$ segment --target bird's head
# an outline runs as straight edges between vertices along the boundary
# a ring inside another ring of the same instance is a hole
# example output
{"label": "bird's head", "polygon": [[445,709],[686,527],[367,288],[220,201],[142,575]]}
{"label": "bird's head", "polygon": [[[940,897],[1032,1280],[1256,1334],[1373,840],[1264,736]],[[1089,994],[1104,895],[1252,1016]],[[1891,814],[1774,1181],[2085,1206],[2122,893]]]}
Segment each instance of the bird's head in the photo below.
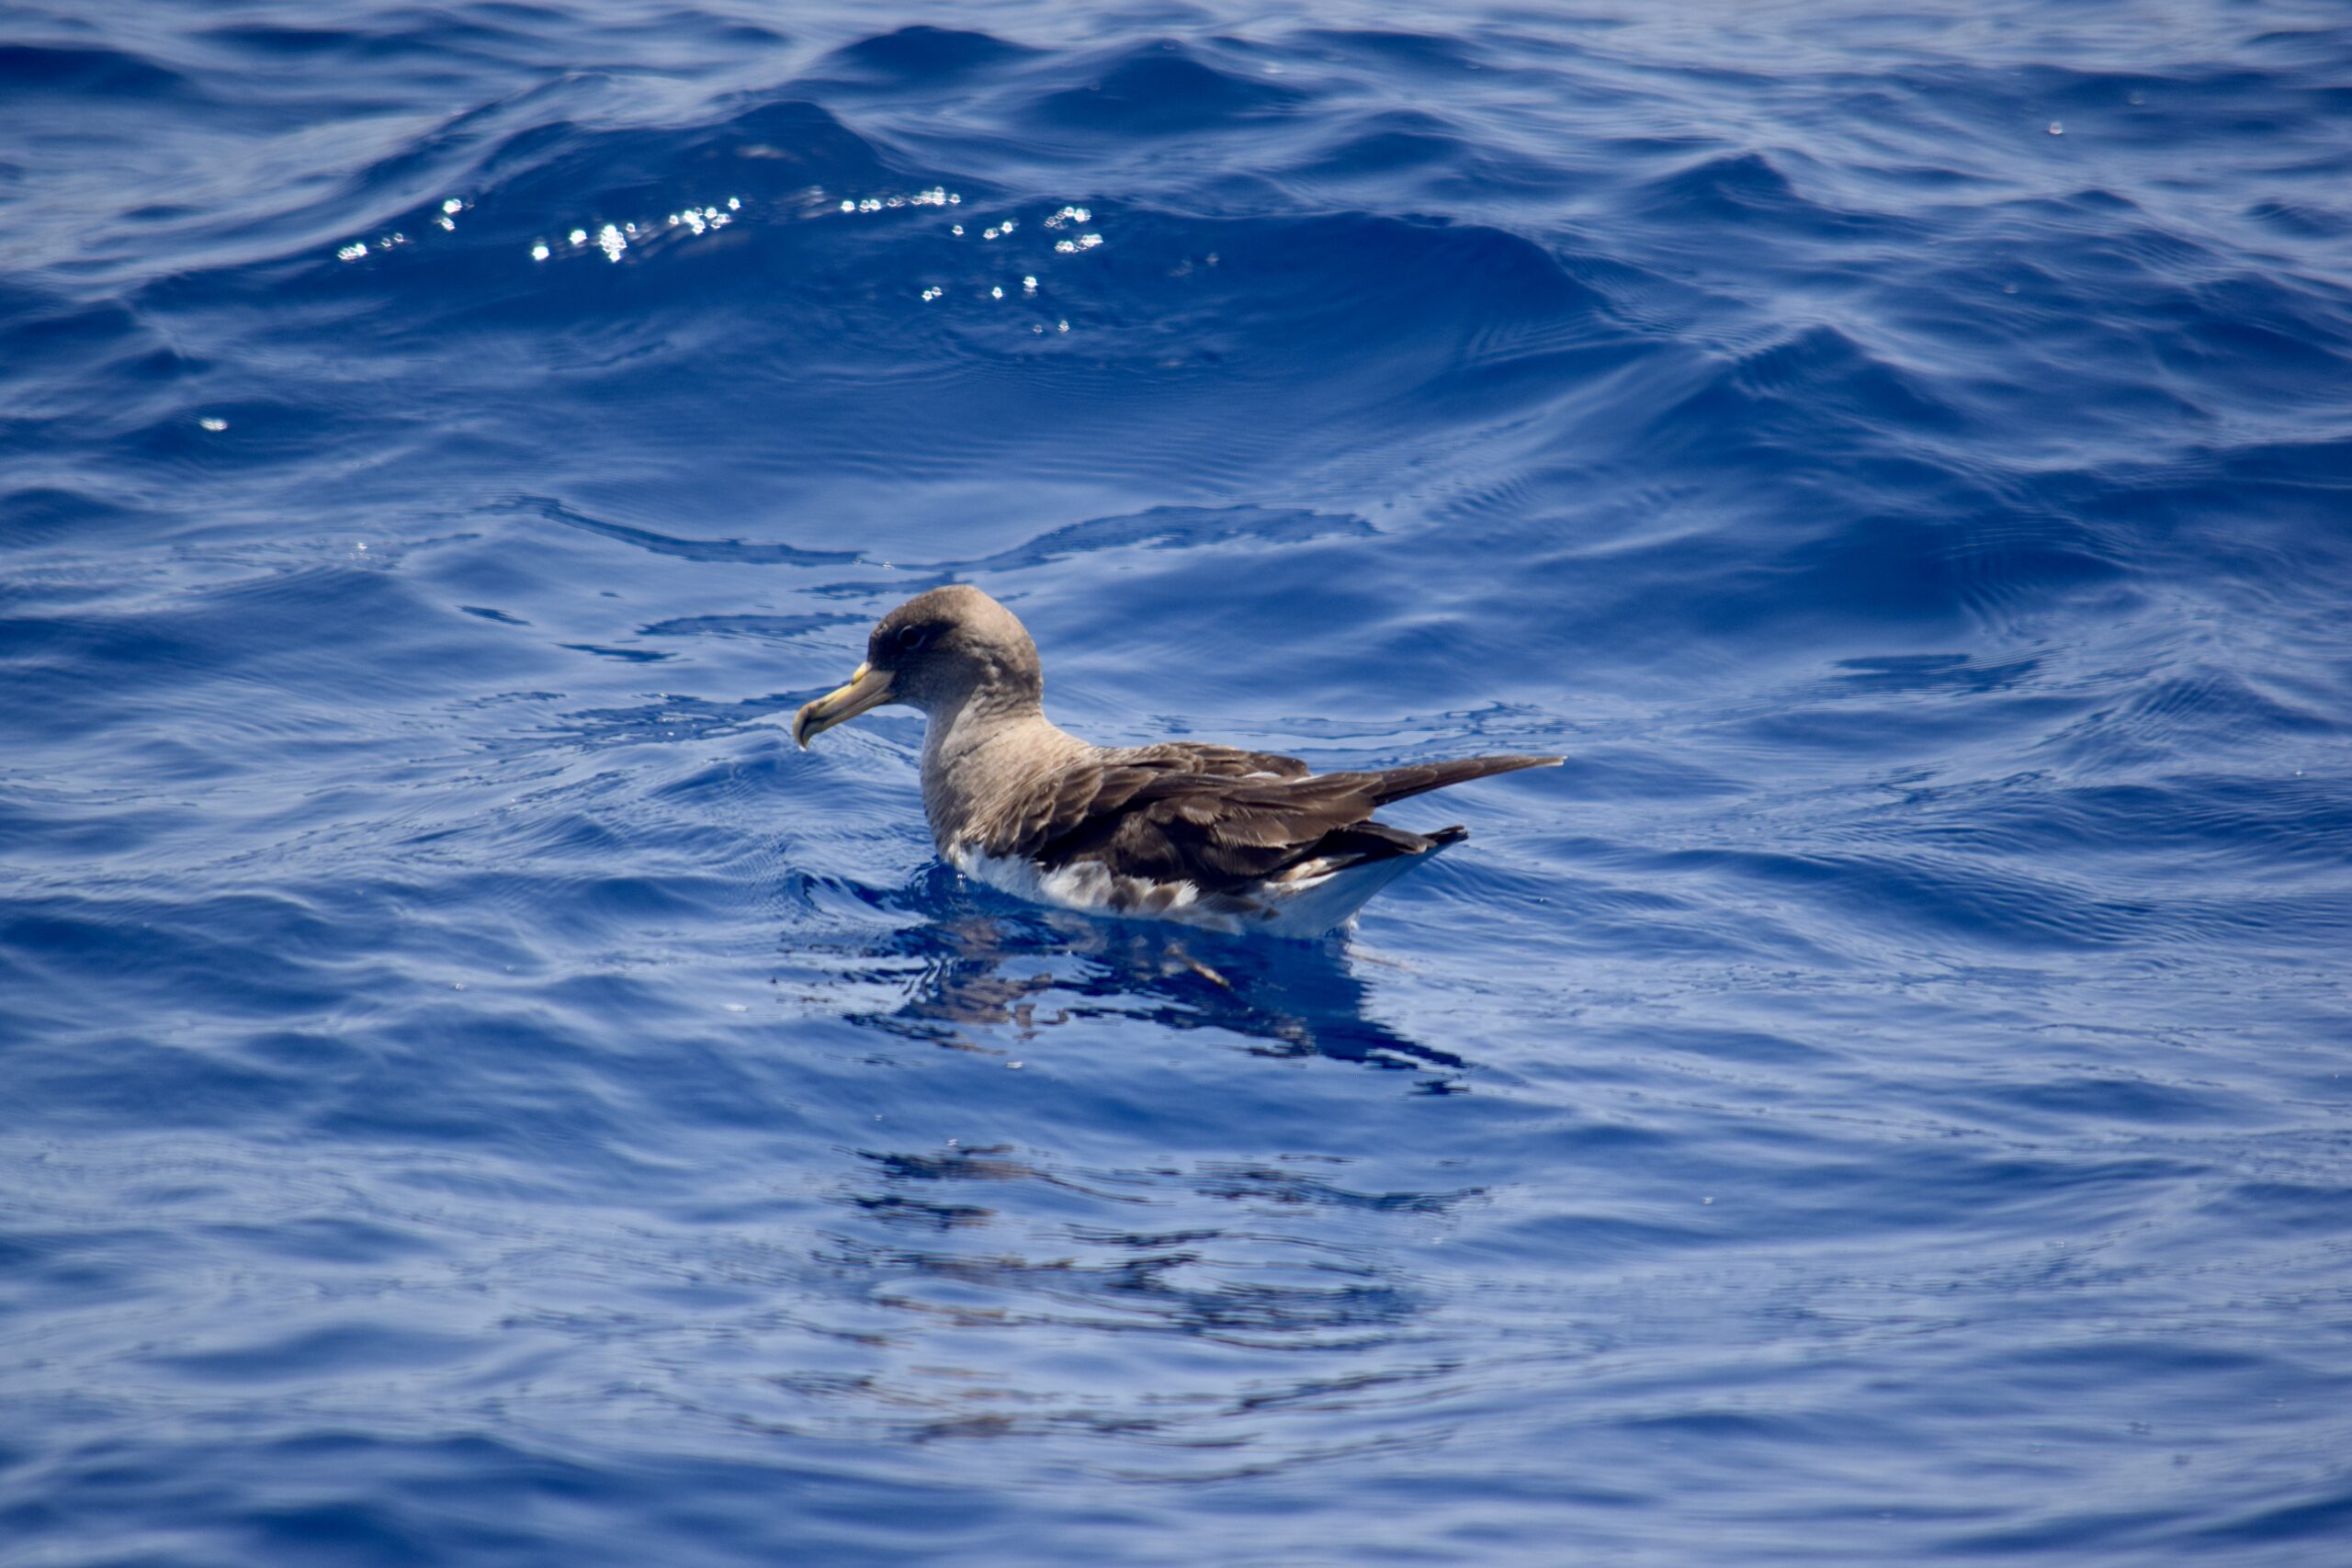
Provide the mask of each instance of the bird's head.
{"label": "bird's head", "polygon": [[1011,709],[1036,705],[1042,692],[1042,673],[1035,644],[1019,619],[978,588],[960,584],[932,590],[896,607],[879,621],[869,636],[866,659],[846,684],[803,706],[794,719],[793,737],[804,750],[815,735],[877,706],[895,703],[916,706],[935,716],[952,713],[975,699]]}

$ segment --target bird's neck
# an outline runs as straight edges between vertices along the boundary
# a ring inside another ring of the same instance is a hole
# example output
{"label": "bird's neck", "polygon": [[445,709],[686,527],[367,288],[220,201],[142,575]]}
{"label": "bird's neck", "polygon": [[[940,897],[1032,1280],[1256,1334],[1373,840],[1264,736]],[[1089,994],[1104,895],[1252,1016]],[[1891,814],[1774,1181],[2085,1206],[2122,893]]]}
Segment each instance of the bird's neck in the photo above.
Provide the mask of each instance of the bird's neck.
{"label": "bird's neck", "polygon": [[995,797],[1016,788],[1040,767],[1060,765],[1090,750],[1086,744],[1050,723],[1035,695],[980,690],[929,712],[922,760],[922,781],[927,818],[942,854],[951,854],[969,835],[973,822],[989,817],[998,803]]}

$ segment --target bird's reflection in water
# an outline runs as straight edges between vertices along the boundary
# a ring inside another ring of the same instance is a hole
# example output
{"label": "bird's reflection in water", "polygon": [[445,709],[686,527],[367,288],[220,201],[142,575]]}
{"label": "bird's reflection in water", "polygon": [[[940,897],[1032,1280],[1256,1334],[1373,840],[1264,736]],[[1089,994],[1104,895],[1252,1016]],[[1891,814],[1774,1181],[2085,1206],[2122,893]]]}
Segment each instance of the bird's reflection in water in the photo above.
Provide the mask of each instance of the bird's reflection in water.
{"label": "bird's reflection in water", "polygon": [[[1221,1137],[1190,1158],[1154,1141],[1151,1157],[1088,1161],[1050,1146],[946,1139],[852,1146],[813,1259],[828,1281],[829,1337],[801,1367],[771,1380],[798,1429],[885,1430],[907,1441],[1079,1435],[1091,1444],[1115,1442],[1128,1473],[1173,1481],[1251,1473],[1424,1439],[1366,1433],[1366,1416],[1445,1396],[1461,1369],[1423,1326],[1437,1289],[1409,1260],[1480,1188],[1403,1177],[1425,1162],[1328,1150],[1235,1154]],[[1171,925],[1093,919],[1017,904],[938,868],[901,888],[811,881],[805,897],[822,935],[800,947],[833,981],[824,1000],[833,1017],[927,1044],[1019,1057],[1024,1041],[1075,1024],[1073,1042],[1120,1035],[1125,1021],[1213,1032],[1218,1043],[1276,1057],[1320,1056],[1411,1073],[1414,1093],[1459,1092],[1467,1064],[1366,1017],[1366,987],[1340,947],[1222,938]],[[1214,1344],[1240,1360],[1164,1348],[1176,1341]],[[912,922],[877,931],[854,906]],[[1003,1349],[975,1336],[1010,1336]]]}
{"label": "bird's reflection in water", "polygon": [[1464,1058],[1414,1040],[1366,1015],[1366,989],[1340,944],[1228,938],[1170,923],[1101,919],[1016,904],[969,886],[941,867],[887,901],[934,918],[891,932],[856,950],[856,956],[886,966],[905,995],[899,1007],[851,1014],[854,1021],[960,1048],[987,1048],[971,1032],[1011,1030],[1020,1038],[1067,1023],[1127,1018],[1180,1030],[1212,1029],[1245,1037],[1258,1055],[1312,1055],[1432,1075],[1417,1087],[1430,1093],[1460,1092]]}

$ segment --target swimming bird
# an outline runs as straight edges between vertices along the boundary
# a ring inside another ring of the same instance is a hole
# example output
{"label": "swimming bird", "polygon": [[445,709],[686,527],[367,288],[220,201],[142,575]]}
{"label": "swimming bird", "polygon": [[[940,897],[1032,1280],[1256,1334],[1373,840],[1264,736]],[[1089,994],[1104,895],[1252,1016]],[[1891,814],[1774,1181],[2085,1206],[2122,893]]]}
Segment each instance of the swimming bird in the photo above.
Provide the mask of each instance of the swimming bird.
{"label": "swimming bird", "polygon": [[1173,741],[1135,748],[1098,748],[1062,730],[1044,716],[1042,666],[1032,637],[1012,612],[977,587],[955,584],[927,592],[889,611],[869,634],[866,660],[845,684],[799,708],[791,731],[801,749],[820,732],[888,703],[916,706],[927,716],[920,774],[926,815],[940,854],[969,877],[1032,901],[1116,916],[1166,919],[1218,930],[1313,939],[1341,927],[1381,887],[1468,835],[1458,824],[1422,835],[1375,820],[1373,813],[1396,800],[1493,774],[1562,762],[1560,756],[1497,755],[1317,775],[1299,759],[1232,747]]}

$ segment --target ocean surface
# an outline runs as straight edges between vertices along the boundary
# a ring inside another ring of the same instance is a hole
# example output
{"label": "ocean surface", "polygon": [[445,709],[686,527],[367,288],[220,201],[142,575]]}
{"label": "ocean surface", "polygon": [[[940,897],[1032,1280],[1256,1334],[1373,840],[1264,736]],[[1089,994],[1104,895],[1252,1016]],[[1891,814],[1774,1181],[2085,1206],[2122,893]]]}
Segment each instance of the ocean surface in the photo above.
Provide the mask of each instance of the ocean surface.
{"label": "ocean surface", "polygon": [[[2345,1564],[2352,1541],[2352,11],[2329,4],[1674,5],[766,4],[745,0],[40,0],[0,6],[0,1565],[1377,1565]],[[882,610],[949,580],[1001,596],[1038,636],[1055,717],[1102,742],[1213,738],[1347,768],[1518,749],[1570,760],[1394,809],[1473,836],[1318,946],[1042,912],[937,863],[915,789],[921,718],[888,709],[795,750],[782,722],[845,676]]]}

